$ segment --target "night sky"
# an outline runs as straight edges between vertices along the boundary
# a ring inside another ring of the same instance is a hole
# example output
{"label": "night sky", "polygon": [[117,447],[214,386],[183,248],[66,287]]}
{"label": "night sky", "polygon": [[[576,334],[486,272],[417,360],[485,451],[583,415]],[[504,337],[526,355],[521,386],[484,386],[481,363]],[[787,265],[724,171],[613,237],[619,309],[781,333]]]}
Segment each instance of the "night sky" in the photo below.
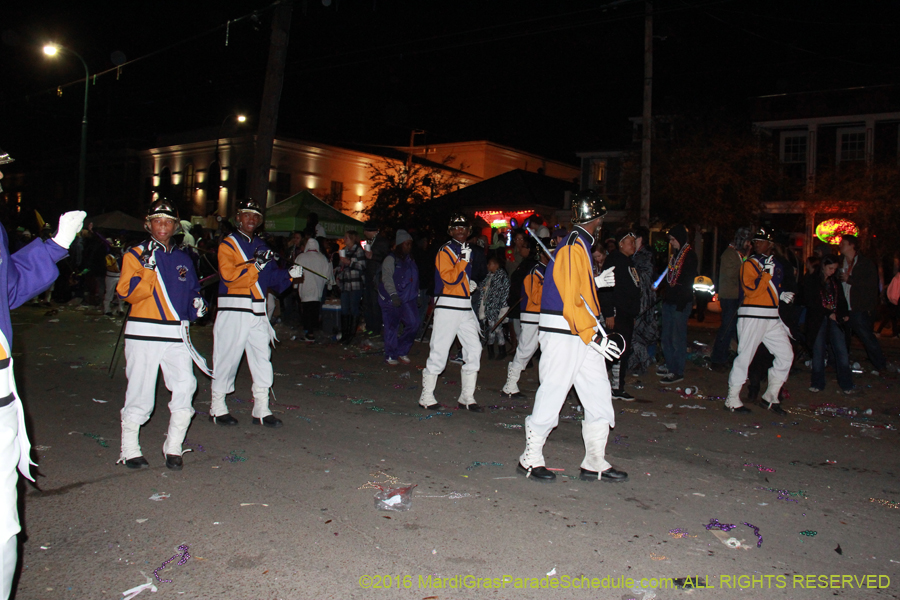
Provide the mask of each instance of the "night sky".
{"label": "night sky", "polygon": [[[574,163],[576,151],[619,148],[631,138],[628,117],[641,115],[644,7],[641,1],[357,0],[296,0],[278,128],[282,135],[338,143],[406,144],[412,128],[426,130],[430,144],[483,138]],[[90,138],[92,147],[103,140],[129,140],[150,147],[156,134],[217,127],[227,115],[236,112],[258,113],[269,46],[270,2],[234,1],[4,2],[0,12],[2,83],[0,87],[0,146],[21,159],[37,160],[51,148],[78,149],[83,95],[81,84],[67,86],[58,98],[55,87],[76,82],[84,70],[74,57],[49,59],[39,51],[44,40],[54,40],[81,53],[93,73],[114,69],[114,51],[134,62],[99,78],[90,91]],[[900,73],[896,14],[888,11],[891,1],[836,2],[817,0],[660,0],[655,3],[654,114],[721,114],[747,119],[750,98],[760,95],[894,83]],[[223,24],[234,19],[227,36]],[[247,17],[258,9],[257,21]]]}

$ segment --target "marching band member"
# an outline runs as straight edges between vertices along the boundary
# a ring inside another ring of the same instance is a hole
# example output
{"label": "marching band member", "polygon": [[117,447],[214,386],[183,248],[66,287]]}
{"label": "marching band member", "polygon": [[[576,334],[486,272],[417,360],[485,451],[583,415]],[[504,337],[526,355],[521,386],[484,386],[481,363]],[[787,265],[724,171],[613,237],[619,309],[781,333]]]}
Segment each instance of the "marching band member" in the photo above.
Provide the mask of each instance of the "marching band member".
{"label": "marching band member", "polygon": [[545,271],[539,323],[539,338],[542,352],[539,367],[540,385],[536,395],[533,412],[525,421],[526,447],[518,462],[517,472],[540,482],[553,483],[556,475],[546,468],[542,450],[548,436],[558,423],[560,410],[570,389],[574,386],[584,409],[582,432],[587,454],[581,464],[580,479],[588,481],[621,482],[627,480],[627,473],[615,469],[606,461],[605,450],[609,431],[615,424],[615,414],[612,404],[610,384],[606,369],[606,360],[614,360],[621,355],[623,348],[607,334],[598,320],[600,313],[596,287],[609,287],[615,285],[614,268],[606,271],[595,279],[593,275],[591,249],[596,233],[600,230],[606,209],[594,191],[587,191],[580,194],[573,202],[573,230],[555,252],[554,260]]}
{"label": "marching band member", "polygon": [[483,412],[483,408],[477,405],[474,396],[482,349],[478,320],[472,308],[471,295],[478,285],[470,279],[473,248],[466,242],[472,228],[464,214],[456,214],[451,217],[448,232],[452,239],[441,247],[436,256],[434,321],[429,355],[423,374],[423,387],[419,402],[421,407],[435,411],[441,407],[433,395],[438,377],[446,365],[450,348],[455,338],[459,337],[462,347],[464,364],[461,369],[461,393],[458,400],[459,408],[475,412]]}
{"label": "marching band member", "polygon": [[235,378],[242,356],[246,353],[253,383],[251,388],[253,397],[252,423],[274,428],[282,426],[282,421],[273,415],[269,407],[269,394],[274,378],[269,344],[277,339],[266,313],[266,295],[270,289],[279,295],[303,274],[302,266],[294,265],[289,270],[278,268],[277,256],[255,233],[263,221],[262,209],[253,200],[239,203],[236,219],[239,229],[223,239],[218,251],[218,263],[220,278],[218,310],[214,327],[213,363],[217,373],[211,387],[210,421],[218,425],[231,426],[238,424],[238,420],[229,414],[224,397],[234,391]]}
{"label": "marching band member", "polygon": [[168,432],[163,449],[167,468],[174,470],[183,469],[182,444],[194,413],[192,402],[197,385],[191,362],[196,362],[203,372],[210,374],[205,362],[192,347],[188,331],[189,322],[206,315],[207,306],[200,294],[200,288],[191,257],[175,245],[172,239],[180,225],[176,208],[165,199],[152,203],[144,224],[151,236],[149,240],[125,252],[117,293],[133,306],[124,329],[127,385],[125,403],[121,412],[122,434],[120,462],[133,469],[149,467],[139,445],[139,431],[154,409],[157,377],[161,367],[167,388],[172,392]]}

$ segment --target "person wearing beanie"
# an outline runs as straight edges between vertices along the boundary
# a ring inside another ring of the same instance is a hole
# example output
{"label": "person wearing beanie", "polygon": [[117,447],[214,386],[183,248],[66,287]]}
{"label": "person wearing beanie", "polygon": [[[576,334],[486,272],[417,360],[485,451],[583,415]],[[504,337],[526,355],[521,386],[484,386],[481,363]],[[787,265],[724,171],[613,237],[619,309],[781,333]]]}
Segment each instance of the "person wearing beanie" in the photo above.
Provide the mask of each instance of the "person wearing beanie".
{"label": "person wearing beanie", "polygon": [[721,323],[713,347],[710,359],[713,370],[719,372],[724,372],[728,370],[729,355],[731,341],[737,337],[737,311],[740,304],[740,274],[743,263],[750,252],[751,246],[751,231],[749,227],[742,227],[737,230],[733,241],[721,255],[717,290],[721,309]]}
{"label": "person wearing beanie", "polygon": [[688,242],[688,231],[684,225],[678,224],[669,229],[668,239],[672,252],[666,274],[667,287],[662,305],[662,324],[661,341],[665,359],[665,365],[661,365],[656,372],[664,386],[683,381],[686,361],[687,324],[693,306],[693,283],[698,274],[698,259],[692,247]]}
{"label": "person wearing beanie", "polygon": [[631,229],[626,229],[616,233],[617,250],[609,255],[604,264],[604,271],[614,270],[615,285],[598,294],[606,330],[618,333],[624,338],[626,346],[620,357],[613,361],[609,361],[611,365],[611,373],[610,384],[612,388],[612,398],[624,401],[632,401],[636,399],[625,391],[625,379],[627,368],[632,352],[632,342],[635,318],[639,315],[641,303],[641,286],[640,277],[634,265],[632,258],[636,250],[636,237]]}
{"label": "person wearing beanie", "polygon": [[383,320],[385,361],[390,365],[397,365],[400,361],[408,365],[411,361],[408,355],[419,327],[419,314],[417,304],[419,281],[419,275],[417,266],[411,255],[413,241],[411,235],[401,228],[396,234],[394,250],[386,256],[382,264],[380,277],[378,277],[378,300]]}

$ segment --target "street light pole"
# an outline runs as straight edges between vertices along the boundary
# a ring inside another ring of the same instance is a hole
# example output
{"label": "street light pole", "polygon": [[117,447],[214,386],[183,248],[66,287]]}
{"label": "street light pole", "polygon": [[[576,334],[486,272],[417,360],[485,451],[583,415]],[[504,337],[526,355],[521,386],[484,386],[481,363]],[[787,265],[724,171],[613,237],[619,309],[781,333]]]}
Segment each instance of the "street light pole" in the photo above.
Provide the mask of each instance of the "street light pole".
{"label": "street light pole", "polygon": [[88,65],[81,55],[73,50],[56,44],[49,44],[43,47],[44,53],[49,56],[53,56],[62,51],[73,55],[81,61],[84,67],[85,73],[85,82],[82,125],[79,166],[79,176],[77,206],[77,210],[83,210],[85,203],[86,156],[87,152],[87,139],[88,119],[87,115],[88,103],[89,81],[90,78]]}
{"label": "street light pole", "polygon": [[[231,113],[224,118],[217,133],[214,159],[218,169],[219,177],[219,190],[217,190],[216,205],[217,207],[221,193],[221,177],[222,167],[219,152],[220,142],[225,124],[233,117],[237,120],[238,123],[244,123],[247,118],[244,114],[235,113]],[[212,175],[211,164],[207,176],[209,177]],[[228,202],[228,194],[226,191],[226,209]]]}

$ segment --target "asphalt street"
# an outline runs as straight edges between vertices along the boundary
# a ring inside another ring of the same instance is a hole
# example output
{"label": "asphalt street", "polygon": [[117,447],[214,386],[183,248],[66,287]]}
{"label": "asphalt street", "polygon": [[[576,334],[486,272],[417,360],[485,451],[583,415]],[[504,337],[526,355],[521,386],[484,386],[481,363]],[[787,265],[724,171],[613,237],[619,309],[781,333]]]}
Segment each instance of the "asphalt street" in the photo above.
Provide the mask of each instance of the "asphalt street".
{"label": "asphalt street", "polygon": [[[435,396],[449,408],[434,414],[416,406],[428,344],[415,344],[412,365],[388,367],[376,349],[291,341],[291,330],[278,326],[281,341],[274,353],[276,412],[285,425],[276,430],[250,424],[250,377],[245,363],[228,403],[240,426],[223,428],[208,422],[210,381],[198,373],[197,414],[188,433],[183,472],[166,470],[162,449],[168,419],[167,392],[160,377],[156,410],[140,437],[151,468],[134,472],[118,464],[121,410],[126,385],[123,356],[110,379],[107,368],[121,323],[89,309],[23,307],[13,312],[16,377],[26,406],[38,484],[20,484],[24,529],[18,599],[122,599],[123,592],[152,580],[158,591],[144,590],[136,598],[247,599],[390,598],[603,599],[900,597],[900,458],[897,374],[857,375],[858,396],[841,396],[831,372],[825,393],[809,393],[809,370],[800,369],[787,381],[786,418],[755,407],[749,416],[722,411],[727,376],[690,364],[682,387],[699,387],[699,395],[662,389],[653,373],[628,382],[637,402],[616,402],[617,423],[606,450],[611,464],[630,473],[621,485],[577,480],[583,448],[576,402],[567,402],[543,453],[559,479],[549,486],[516,476],[515,464],[524,447],[523,423],[537,387],[537,368],[526,371],[520,385],[530,398],[513,401],[499,397],[507,362],[483,360],[475,399],[489,409],[481,415],[455,410],[460,367],[451,363],[439,381]],[[401,513],[376,509],[374,488],[413,485],[410,510]],[[710,344],[717,324],[713,319],[701,325],[692,322],[688,340]],[[193,328],[195,346],[211,358],[212,326]],[[896,339],[881,338],[889,358],[897,362],[900,346]],[[846,407],[861,411],[856,417],[822,412]],[[861,348],[854,346],[852,357],[867,366]],[[713,519],[729,531],[706,529]]]}

